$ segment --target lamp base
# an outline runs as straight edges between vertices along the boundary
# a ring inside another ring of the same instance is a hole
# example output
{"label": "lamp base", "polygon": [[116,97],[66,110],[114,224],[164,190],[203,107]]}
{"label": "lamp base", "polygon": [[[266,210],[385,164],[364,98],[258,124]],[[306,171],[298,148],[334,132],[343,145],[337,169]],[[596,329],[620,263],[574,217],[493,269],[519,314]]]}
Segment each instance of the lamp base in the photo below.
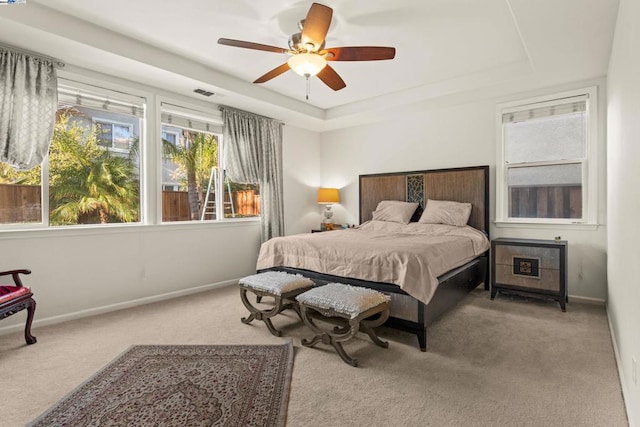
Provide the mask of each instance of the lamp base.
{"label": "lamp base", "polygon": [[323,213],[324,216],[323,223],[328,224],[332,224],[333,222],[332,218],[333,216],[332,205],[326,203],[324,212]]}

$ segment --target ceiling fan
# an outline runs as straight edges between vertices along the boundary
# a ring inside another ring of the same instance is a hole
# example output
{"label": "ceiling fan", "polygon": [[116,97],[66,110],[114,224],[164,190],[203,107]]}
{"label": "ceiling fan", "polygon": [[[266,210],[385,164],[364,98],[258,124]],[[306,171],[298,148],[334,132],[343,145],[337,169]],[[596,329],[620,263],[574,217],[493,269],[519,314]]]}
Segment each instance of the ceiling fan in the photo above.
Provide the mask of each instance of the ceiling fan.
{"label": "ceiling fan", "polygon": [[291,69],[298,74],[307,78],[315,75],[328,86],[335,91],[342,89],[347,85],[332,67],[328,65],[326,61],[368,61],[394,59],[395,55],[395,48],[389,47],[366,46],[325,48],[325,39],[331,23],[333,11],[330,7],[313,2],[304,20],[300,21],[299,28],[301,32],[293,34],[289,39],[289,49],[245,41],[223,38],[218,39],[218,44],[244,48],[291,55],[288,61],[268,72],[254,81],[254,83],[263,83],[270,80]]}

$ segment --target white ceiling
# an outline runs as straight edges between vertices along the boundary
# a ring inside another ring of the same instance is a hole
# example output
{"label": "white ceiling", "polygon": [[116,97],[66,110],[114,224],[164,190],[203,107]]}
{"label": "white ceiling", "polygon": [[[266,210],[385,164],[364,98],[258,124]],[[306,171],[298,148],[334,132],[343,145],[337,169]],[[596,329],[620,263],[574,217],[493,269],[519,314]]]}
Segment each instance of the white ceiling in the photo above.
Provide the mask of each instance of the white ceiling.
{"label": "white ceiling", "polygon": [[297,31],[297,24],[306,14],[311,4],[310,0],[192,0],[170,1],[146,0],[28,0],[26,5],[0,6],[0,42],[55,57],[68,64],[118,76],[192,96],[193,89],[200,87],[217,93],[210,101],[249,109],[311,128],[323,130],[346,125],[369,113],[384,114],[384,110],[453,94],[501,86],[519,80],[521,87],[547,85],[605,76],[613,37],[618,0],[326,0],[321,2],[333,8],[333,20],[326,41],[327,47],[376,45],[396,47],[396,59],[387,61],[357,62],[335,62],[331,64],[348,86],[336,93],[316,78],[311,78],[310,99],[305,101],[305,79],[290,71],[262,85],[251,84],[253,80],[286,61],[287,55],[222,46],[215,43],[221,36],[286,48],[289,35]]}

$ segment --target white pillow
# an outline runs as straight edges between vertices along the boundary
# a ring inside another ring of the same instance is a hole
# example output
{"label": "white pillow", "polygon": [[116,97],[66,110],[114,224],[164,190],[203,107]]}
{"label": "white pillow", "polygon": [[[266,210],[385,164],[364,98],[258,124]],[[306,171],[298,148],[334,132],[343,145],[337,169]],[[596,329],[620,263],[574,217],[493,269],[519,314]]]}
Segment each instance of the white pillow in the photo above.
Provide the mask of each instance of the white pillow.
{"label": "white pillow", "polygon": [[470,216],[472,207],[471,203],[463,203],[451,201],[444,201],[428,199],[426,206],[422,215],[418,222],[421,223],[440,224],[444,224],[462,227],[466,225]]}
{"label": "white pillow", "polygon": [[396,201],[387,200],[379,202],[376,209],[372,215],[372,219],[378,221],[399,222],[397,223],[408,224],[409,222],[419,203]]}

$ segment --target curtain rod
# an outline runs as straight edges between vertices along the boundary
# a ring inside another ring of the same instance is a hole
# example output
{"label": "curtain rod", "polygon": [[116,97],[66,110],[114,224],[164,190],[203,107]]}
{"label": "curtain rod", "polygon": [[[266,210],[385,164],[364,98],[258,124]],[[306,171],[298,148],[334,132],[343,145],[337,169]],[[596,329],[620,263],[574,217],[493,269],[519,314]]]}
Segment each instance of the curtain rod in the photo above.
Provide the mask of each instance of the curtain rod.
{"label": "curtain rod", "polygon": [[48,56],[37,53],[24,49],[19,48],[1,43],[0,44],[0,48],[3,48],[9,51],[12,51],[16,53],[19,53],[30,56],[45,60],[51,61],[53,64],[59,68],[63,68],[65,65],[65,63],[58,59]]}
{"label": "curtain rod", "polygon": [[221,111],[225,109],[229,110],[233,110],[242,113],[250,114],[254,116],[266,119],[275,121],[282,125],[287,125],[282,121],[277,119],[262,115],[254,113],[244,110],[231,107],[224,105],[219,105],[219,107],[218,107]]}

